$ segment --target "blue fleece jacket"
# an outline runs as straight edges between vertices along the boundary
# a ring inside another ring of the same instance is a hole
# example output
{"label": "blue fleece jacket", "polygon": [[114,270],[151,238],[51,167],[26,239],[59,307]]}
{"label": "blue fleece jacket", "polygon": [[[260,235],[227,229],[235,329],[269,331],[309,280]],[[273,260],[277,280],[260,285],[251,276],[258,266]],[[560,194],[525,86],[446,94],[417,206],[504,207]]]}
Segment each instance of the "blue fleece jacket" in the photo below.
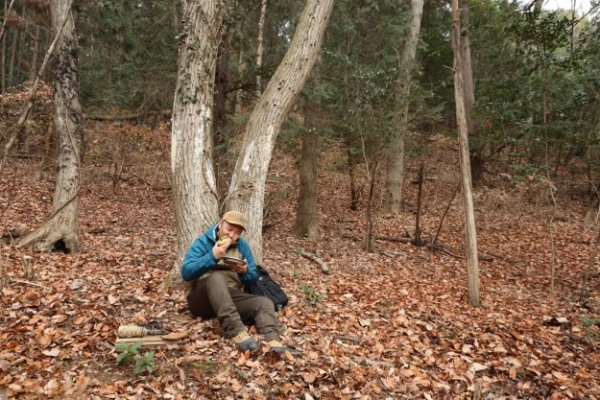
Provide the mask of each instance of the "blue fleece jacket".
{"label": "blue fleece jacket", "polygon": [[[181,271],[182,278],[186,281],[190,281],[198,278],[211,270],[216,265],[219,260],[215,258],[212,249],[218,239],[217,234],[218,223],[210,228],[201,236],[196,239],[189,249],[182,264]],[[250,246],[243,238],[239,238],[237,242],[231,244],[230,248],[235,245],[242,256],[248,263],[248,269],[246,273],[238,275],[243,283],[248,283],[258,279],[258,274],[252,252]]]}

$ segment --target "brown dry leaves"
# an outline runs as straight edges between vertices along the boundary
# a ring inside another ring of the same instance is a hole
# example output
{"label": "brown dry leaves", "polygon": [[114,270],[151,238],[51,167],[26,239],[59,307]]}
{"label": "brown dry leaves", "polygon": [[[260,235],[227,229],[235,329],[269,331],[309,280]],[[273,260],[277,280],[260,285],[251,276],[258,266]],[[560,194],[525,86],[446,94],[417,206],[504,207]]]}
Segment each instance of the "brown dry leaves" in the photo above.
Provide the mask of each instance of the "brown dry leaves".
{"label": "brown dry leaves", "polygon": [[[466,305],[465,261],[406,244],[378,241],[377,246],[386,254],[366,254],[357,241],[339,238],[339,229],[352,228],[355,236],[364,232],[364,215],[346,210],[345,190],[340,190],[340,177],[326,174],[320,178],[320,189],[329,201],[320,205],[324,239],[318,247],[289,235],[294,203],[272,195],[268,222],[276,223],[265,239],[265,264],[290,294],[291,304],[279,315],[286,343],[304,351],[304,356],[238,353],[232,344],[221,337],[217,322],[191,319],[182,293],[162,291],[160,286],[173,265],[175,241],[170,192],[153,189],[139,180],[120,182],[115,190],[110,180],[90,171],[82,193],[80,218],[82,250],[79,254],[43,254],[2,244],[2,262],[8,278],[0,302],[0,398],[241,399],[384,399],[388,398],[467,399],[480,389],[483,398],[599,398],[598,343],[587,339],[581,316],[594,317],[593,311],[579,307],[575,300],[578,283],[589,253],[589,233],[581,233],[578,214],[566,210],[567,220],[555,224],[558,265],[557,295],[553,297],[548,292],[548,235],[539,211],[517,212],[496,206],[480,215],[479,231],[481,248],[503,255],[481,265],[483,307],[474,309]],[[0,207],[3,236],[9,229],[34,229],[48,213],[53,183],[34,180],[25,172],[34,167],[13,160],[0,180]],[[149,376],[134,375],[131,366],[117,368],[113,346],[118,325],[142,322],[159,316],[171,330],[191,333],[178,346],[156,347],[156,370]],[[376,226],[381,236],[400,236],[415,223],[411,210],[414,192],[408,193],[406,216],[378,219]],[[445,196],[438,187],[427,187],[426,198],[439,200],[426,208],[422,224],[424,232],[435,232]],[[459,246],[462,240],[462,217],[458,206],[449,216],[442,233],[444,242]],[[268,185],[272,193],[291,187],[290,161],[280,156],[273,163],[280,177]],[[300,246],[320,255],[334,271],[329,277],[293,250]],[[31,257],[36,275],[31,284],[22,282],[22,256]],[[563,327],[543,324],[550,317],[566,317],[570,322]],[[598,311],[598,288],[593,286],[589,305]],[[311,304],[310,293],[320,298]]]}

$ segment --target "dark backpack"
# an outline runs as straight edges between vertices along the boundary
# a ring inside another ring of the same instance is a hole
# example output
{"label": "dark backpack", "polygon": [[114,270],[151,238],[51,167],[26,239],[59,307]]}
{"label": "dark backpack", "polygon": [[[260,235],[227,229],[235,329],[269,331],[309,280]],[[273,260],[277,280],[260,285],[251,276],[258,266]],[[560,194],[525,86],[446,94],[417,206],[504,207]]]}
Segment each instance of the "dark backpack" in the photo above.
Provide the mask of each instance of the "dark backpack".
{"label": "dark backpack", "polygon": [[265,269],[259,265],[256,265],[257,271],[259,276],[257,280],[251,283],[245,284],[247,292],[257,295],[265,296],[273,302],[276,311],[280,310],[288,304],[289,298],[280,286],[273,280]]}

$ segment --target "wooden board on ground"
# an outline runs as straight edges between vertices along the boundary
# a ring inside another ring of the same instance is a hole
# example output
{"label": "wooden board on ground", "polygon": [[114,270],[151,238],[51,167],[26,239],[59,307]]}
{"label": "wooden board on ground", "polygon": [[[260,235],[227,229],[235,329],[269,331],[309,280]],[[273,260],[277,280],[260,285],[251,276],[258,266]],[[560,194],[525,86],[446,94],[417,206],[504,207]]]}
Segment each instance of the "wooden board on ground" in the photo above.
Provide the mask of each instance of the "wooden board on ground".
{"label": "wooden board on ground", "polygon": [[122,338],[117,337],[116,342],[115,340],[116,345],[122,343],[133,344],[137,342],[142,342],[144,346],[169,345],[178,346],[178,341],[168,340],[162,339],[160,335],[156,336],[146,336],[142,337]]}

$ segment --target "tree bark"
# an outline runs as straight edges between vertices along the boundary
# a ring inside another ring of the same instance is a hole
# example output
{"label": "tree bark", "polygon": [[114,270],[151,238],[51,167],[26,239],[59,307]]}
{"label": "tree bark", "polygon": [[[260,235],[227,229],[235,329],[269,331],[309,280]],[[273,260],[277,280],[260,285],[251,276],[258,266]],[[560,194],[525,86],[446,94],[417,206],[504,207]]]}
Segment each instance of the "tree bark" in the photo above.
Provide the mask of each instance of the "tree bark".
{"label": "tree bark", "polygon": [[33,43],[31,59],[29,74],[29,80],[33,82],[35,80],[37,72],[37,64],[38,54],[40,46],[39,47],[40,39],[40,26],[36,25],[33,39]]}
{"label": "tree bark", "polygon": [[404,174],[405,139],[408,129],[409,96],[412,79],[412,73],[420,31],[424,0],[411,0],[411,21],[409,34],[405,41],[402,54],[399,60],[396,90],[396,110],[395,117],[397,129],[391,139],[387,154],[385,199],[384,210],[389,213],[396,215],[400,213],[402,204],[402,189]]}
{"label": "tree bark", "polygon": [[350,184],[350,209],[353,211],[358,211],[360,192],[358,185],[356,175],[357,162],[353,153],[353,149],[351,140],[347,138],[346,143],[346,151],[347,157],[349,178]]}
{"label": "tree bark", "polygon": [[[4,95],[6,91],[6,80],[5,67],[6,55],[5,57],[6,51],[6,36],[4,35],[5,29],[6,19],[5,19],[2,26],[0,33],[1,49],[0,61],[1,89],[1,93],[4,100]],[[0,101],[0,112],[2,111],[3,105],[3,101]],[[7,14],[6,2],[5,4],[4,11],[4,15],[8,15]]]}
{"label": "tree bark", "polygon": [[[243,89],[236,90],[234,110],[235,114],[241,114],[243,107]],[[245,58],[245,54],[243,49],[240,49],[238,60],[238,75],[243,78],[246,69]]]}
{"label": "tree bark", "polygon": [[[177,237],[177,261],[174,267],[178,267],[183,256],[195,238],[211,225],[217,221],[219,216],[218,197],[213,162],[213,144],[212,131],[215,72],[219,45],[222,38],[222,27],[225,10],[225,3],[217,0],[197,2],[199,1],[183,0],[183,22],[178,61],[178,75],[173,108],[171,153],[171,166],[173,178],[173,190]],[[174,270],[173,277],[179,276]]]}
{"label": "tree bark", "polygon": [[266,16],[267,0],[262,0],[260,16],[258,29],[257,48],[257,54],[256,65],[257,69],[256,82],[256,91],[255,89],[256,98],[260,98],[262,91],[261,72],[263,55],[264,31],[265,20]]}
{"label": "tree bark", "polygon": [[217,146],[223,142],[222,131],[225,125],[226,115],[226,95],[228,80],[229,49],[227,41],[222,41],[219,47],[216,66],[214,96],[214,114],[213,131],[214,145]]}
{"label": "tree bark", "polygon": [[8,77],[8,87],[11,87],[15,85],[14,72],[18,44],[19,30],[13,27],[12,32],[12,36],[11,53],[9,62]]}
{"label": "tree bark", "polygon": [[473,114],[475,101],[474,84],[471,59],[469,27],[469,10],[467,0],[460,0],[461,29],[460,46],[460,54],[462,63],[464,91],[465,117],[467,121],[468,130],[470,135],[476,135],[476,130],[474,124]]}
{"label": "tree bark", "polygon": [[310,104],[305,107],[305,129],[302,139],[302,145],[299,166],[300,180],[295,223],[293,229],[293,233],[301,237],[305,237],[309,240],[315,241],[319,239],[319,225],[317,211],[318,206],[317,185],[318,146],[319,138],[318,124],[315,117],[318,113],[320,107],[317,101],[312,108]]}
{"label": "tree bark", "polygon": [[[465,117],[467,121],[468,130],[470,137],[478,139],[478,125],[473,117],[475,102],[475,93],[470,46],[469,8],[466,0],[460,0],[461,26],[461,46],[460,46],[463,69],[464,99],[465,105]],[[483,150],[481,140],[476,140],[476,145],[470,151],[470,159],[471,177],[473,186],[479,186],[483,176],[484,161],[482,156]]]}
{"label": "tree bark", "polygon": [[463,59],[461,49],[461,38],[460,15],[459,0],[452,0],[452,42],[454,54],[454,71],[455,93],[456,111],[459,134],[459,156],[461,164],[465,213],[465,234],[466,240],[465,247],[465,251],[467,258],[467,277],[468,283],[469,303],[473,306],[480,306],[478,259],[476,228],[475,221],[470,170],[469,148],[468,135],[468,125],[466,117],[464,94],[463,69]]}
{"label": "tree bark", "polygon": [[27,24],[26,9],[23,9],[23,13],[22,17],[23,23],[23,27],[20,33],[19,38],[19,42],[17,54],[17,60],[14,84],[16,85],[21,83],[21,78],[20,80],[22,64],[24,64],[24,56],[27,51],[25,45],[25,39],[27,35]]}
{"label": "tree bark", "polygon": [[74,23],[71,13],[71,0],[51,0],[51,10],[53,30],[60,36],[56,43],[56,50],[52,62],[52,77],[54,110],[54,122],[58,136],[58,172],[51,214],[44,225],[21,240],[19,246],[32,245],[43,251],[60,250],[67,252],[79,251],[78,222],[80,176],[83,136],[81,107],[79,101],[78,46]]}
{"label": "tree bark", "polygon": [[319,53],[330,14],[335,0],[308,0],[300,17],[297,28],[289,48],[250,116],[241,149],[233,174],[228,197],[227,209],[239,209],[249,216],[248,240],[253,249],[255,257],[260,264],[262,260],[262,236],[263,210],[265,187],[268,168],[277,136],[290,108],[304,85]]}

